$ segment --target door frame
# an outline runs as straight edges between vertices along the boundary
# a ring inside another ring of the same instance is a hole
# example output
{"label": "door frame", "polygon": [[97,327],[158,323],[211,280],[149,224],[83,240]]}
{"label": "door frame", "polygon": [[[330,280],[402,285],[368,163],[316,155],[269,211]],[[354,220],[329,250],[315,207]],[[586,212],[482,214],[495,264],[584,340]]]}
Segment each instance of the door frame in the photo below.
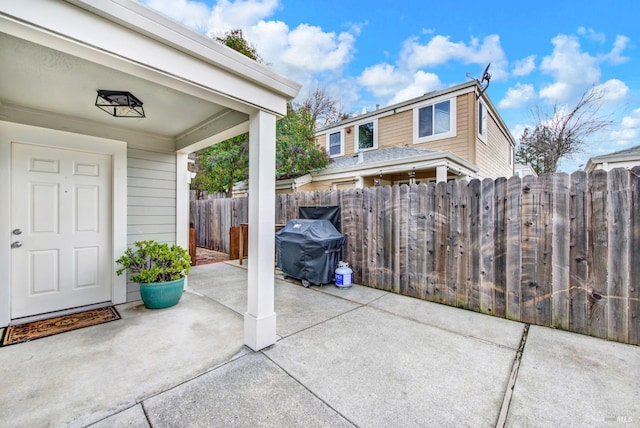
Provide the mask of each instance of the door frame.
{"label": "door frame", "polygon": [[13,142],[111,155],[112,159],[112,249],[112,304],[125,303],[127,292],[126,276],[116,276],[115,261],[127,248],[127,142],[121,141],[9,122],[0,121],[0,201],[9,201],[0,205],[0,265],[0,328],[10,324],[11,292],[11,176],[11,146]]}

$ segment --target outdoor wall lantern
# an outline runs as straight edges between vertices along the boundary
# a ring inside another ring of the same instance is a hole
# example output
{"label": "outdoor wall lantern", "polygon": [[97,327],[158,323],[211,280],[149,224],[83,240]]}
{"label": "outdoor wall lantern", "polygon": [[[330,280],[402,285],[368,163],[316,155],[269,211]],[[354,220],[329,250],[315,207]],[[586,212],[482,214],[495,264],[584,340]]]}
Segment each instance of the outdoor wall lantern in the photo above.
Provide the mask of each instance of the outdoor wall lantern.
{"label": "outdoor wall lantern", "polygon": [[144,110],[142,106],[144,104],[139,99],[129,92],[125,91],[101,90],[97,90],[97,97],[94,105],[114,117],[133,117],[144,118],[145,116]]}

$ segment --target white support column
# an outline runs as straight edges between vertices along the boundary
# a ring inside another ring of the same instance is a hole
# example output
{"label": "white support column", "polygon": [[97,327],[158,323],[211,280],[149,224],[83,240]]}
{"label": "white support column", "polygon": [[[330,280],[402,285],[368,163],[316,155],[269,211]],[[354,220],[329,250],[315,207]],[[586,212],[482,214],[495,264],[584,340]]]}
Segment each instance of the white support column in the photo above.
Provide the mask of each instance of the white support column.
{"label": "white support column", "polygon": [[249,147],[249,237],[248,260],[248,307],[244,320],[244,336],[245,344],[256,351],[276,343],[276,314],[274,310],[274,274],[275,214],[275,135],[276,119],[274,115],[259,111],[250,116]]}
{"label": "white support column", "polygon": [[446,182],[447,180],[447,167],[446,165],[436,166],[436,181],[437,183],[442,182]]}
{"label": "white support column", "polygon": [[[189,190],[190,174],[187,168],[188,162],[188,154],[178,152],[176,155],[176,244],[188,250],[189,246],[189,216],[190,212],[189,199]],[[188,290],[188,275],[184,282],[184,290]]]}

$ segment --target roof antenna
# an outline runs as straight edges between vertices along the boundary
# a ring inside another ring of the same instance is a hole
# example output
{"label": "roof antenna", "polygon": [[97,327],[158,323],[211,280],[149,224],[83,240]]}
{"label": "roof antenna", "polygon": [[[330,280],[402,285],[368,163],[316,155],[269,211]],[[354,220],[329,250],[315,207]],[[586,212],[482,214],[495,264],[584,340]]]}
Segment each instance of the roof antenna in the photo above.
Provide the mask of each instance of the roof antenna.
{"label": "roof antenna", "polygon": [[486,87],[485,85],[477,95],[475,99],[479,99],[480,96],[482,96],[489,86],[491,77],[492,77],[488,70],[489,70],[491,63],[491,61],[485,68],[482,73],[481,80],[475,79],[481,86],[486,80]]}

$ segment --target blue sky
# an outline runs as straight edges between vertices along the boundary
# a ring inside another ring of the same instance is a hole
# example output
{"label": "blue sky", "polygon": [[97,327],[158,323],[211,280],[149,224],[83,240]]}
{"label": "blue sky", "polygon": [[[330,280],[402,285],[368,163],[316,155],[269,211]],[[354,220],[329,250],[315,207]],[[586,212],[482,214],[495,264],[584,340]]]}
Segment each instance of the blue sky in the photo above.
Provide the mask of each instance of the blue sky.
{"label": "blue sky", "polygon": [[145,4],[202,33],[214,36],[238,27],[274,70],[302,84],[301,98],[316,87],[326,88],[331,95],[341,100],[343,111],[360,112],[391,104],[466,81],[468,74],[479,78],[485,65],[491,62],[491,83],[487,92],[517,140],[524,126],[532,124],[531,111],[536,105],[549,110],[554,106],[574,105],[581,94],[594,85],[605,90],[606,96],[600,113],[613,121],[613,126],[587,140],[584,153],[561,163],[560,168],[566,172],[573,172],[590,157],[640,145],[640,0],[610,0],[606,2],[590,0],[482,1],[433,2],[409,0],[296,1],[290,0],[141,0]]}

